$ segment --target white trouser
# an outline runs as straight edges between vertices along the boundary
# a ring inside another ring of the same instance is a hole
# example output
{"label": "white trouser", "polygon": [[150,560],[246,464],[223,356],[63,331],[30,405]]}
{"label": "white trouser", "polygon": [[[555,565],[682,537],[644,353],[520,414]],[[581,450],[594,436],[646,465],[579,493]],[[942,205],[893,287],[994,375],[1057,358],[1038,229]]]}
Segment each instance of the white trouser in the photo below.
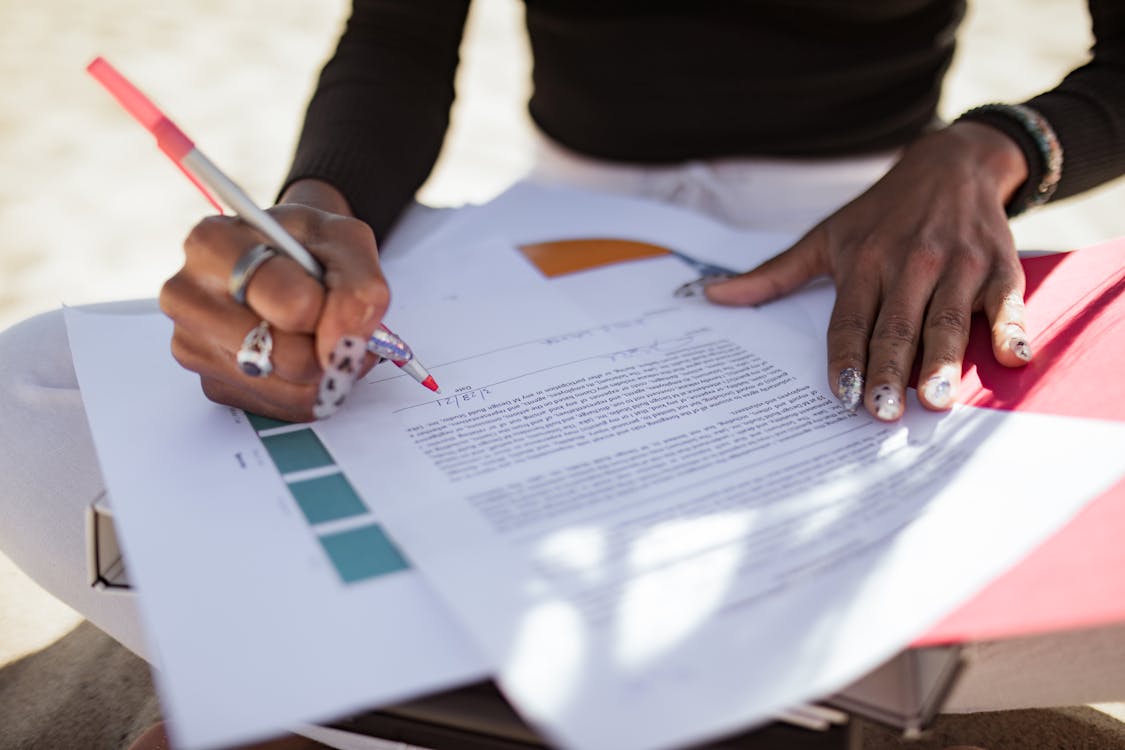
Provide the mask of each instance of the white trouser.
{"label": "white trouser", "polygon": [[668,166],[640,166],[606,162],[589,158],[568,150],[540,135],[536,143],[536,159],[530,179],[541,183],[567,185],[636,196],[688,207],[740,228],[785,232],[800,235],[872,184],[891,166],[895,157],[891,152],[866,157],[828,160],[734,159],[694,161]]}
{"label": "white trouser", "polygon": [[[144,643],[132,598],[91,589],[86,574],[85,511],[104,489],[77,387],[61,311],[31,318],[0,335],[0,548],[34,580],[132,650],[144,656]],[[738,226],[798,234],[858,194],[890,166],[892,155],[814,163],[748,159],[698,162],[666,167],[637,167],[602,163],[580,157],[542,140],[533,179],[642,196],[690,207]],[[1075,704],[1125,699],[1125,627],[975,645],[969,651],[974,663],[948,706],[959,711]],[[116,313],[156,311],[153,301],[110,303]],[[411,232],[422,232],[435,215],[416,210],[408,218]]]}
{"label": "white trouser", "polygon": [[[104,489],[74,372],[62,312],[55,311],[29,319],[0,334],[0,549],[38,584],[133,651],[144,656],[144,641],[133,596],[93,589],[87,571],[86,511]],[[154,300],[93,305],[114,312],[152,313],[159,310]]]}

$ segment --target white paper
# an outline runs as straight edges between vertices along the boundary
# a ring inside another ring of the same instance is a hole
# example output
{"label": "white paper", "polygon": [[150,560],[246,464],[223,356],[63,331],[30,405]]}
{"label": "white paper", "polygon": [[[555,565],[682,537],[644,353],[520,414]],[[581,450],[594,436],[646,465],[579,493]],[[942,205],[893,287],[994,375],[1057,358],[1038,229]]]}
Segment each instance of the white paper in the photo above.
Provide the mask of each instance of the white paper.
{"label": "white paper", "polygon": [[67,309],[68,333],[86,408],[131,576],[140,592],[140,612],[161,670],[156,673],[165,713],[179,748],[222,746],[275,732],[298,721],[325,719],[479,679],[489,673],[482,658],[414,570],[402,570],[349,583],[343,582],[319,540],[324,535],[368,526],[379,519],[370,507],[346,518],[313,524],[301,512],[290,488],[244,414],[206,401],[195,375],[181,368],[169,354],[171,323],[161,315],[109,315]]}
{"label": "white paper", "polygon": [[[426,289],[397,277],[401,266],[448,270],[464,263],[465,250],[484,238],[500,235],[510,244],[520,245],[568,239],[613,238],[650,243],[735,272],[747,271],[791,245],[798,238],[788,233],[740,230],[685,208],[628,196],[557,186],[546,186],[525,181],[518,183],[489,203],[453,213],[435,230],[421,237],[411,234],[412,243],[392,241],[381,257],[390,283],[397,296],[412,295]],[[763,306],[761,310],[778,322],[821,340],[834,299],[832,284],[820,279],[801,291]],[[663,279],[655,278],[646,282],[651,292],[666,296],[673,288],[662,287]],[[685,267],[676,286],[701,275]]]}
{"label": "white paper", "polygon": [[[378,366],[337,415],[317,428],[341,474],[360,490],[365,515],[311,525],[295,506],[290,486],[241,414],[206,402],[194,377],[168,357],[165,320],[68,313],[72,345],[131,574],[144,590],[140,608],[164,670],[158,677],[172,727],[185,747],[226,744],[287,724],[339,714],[480,677],[488,664],[500,664],[502,685],[521,711],[555,739],[574,748],[664,747],[744,728],[780,708],[831,692],[876,665],[1025,553],[1122,472],[1120,425],[964,409],[945,417],[913,409],[896,429],[839,412],[824,384],[823,332],[832,298],[830,285],[821,285],[754,312],[670,298],[670,291],[696,274],[675,258],[656,258],[545,280],[512,245],[569,238],[612,237],[650,242],[736,269],[751,267],[786,246],[793,238],[735,231],[678,209],[625,198],[519,185],[493,204],[453,214],[422,240],[384,249],[384,266],[395,293],[388,323],[408,340],[444,387],[436,399],[392,366]],[[371,521],[382,524],[414,569],[343,585],[317,539]],[[426,426],[440,413],[476,420],[456,451],[441,453],[445,436]],[[765,490],[746,495],[739,483],[785,479],[806,490],[770,504]],[[764,416],[745,417],[768,404],[789,438],[783,443],[755,444]],[[693,455],[691,443],[661,443],[640,458],[666,461],[661,470],[642,473],[637,440],[679,440],[683,432],[708,450]],[[870,491],[880,475],[863,465],[873,449],[894,493]],[[549,420],[577,422],[576,407],[601,409],[582,416],[581,428],[551,432]],[[556,404],[509,398],[554,389]],[[793,422],[801,412],[821,418],[816,434]],[[617,389],[603,379],[628,365],[633,368]],[[480,417],[504,404],[508,426]],[[704,382],[708,366],[728,375],[724,383]],[[812,463],[777,475],[786,460]],[[437,587],[441,602],[429,594],[419,570]],[[521,437],[504,448],[503,428]]]}
{"label": "white paper", "polygon": [[[963,408],[942,416],[913,408],[900,426],[845,412],[825,390],[822,344],[775,325],[762,313],[674,301],[648,309],[649,292],[622,292],[641,306],[632,316],[606,317],[579,310],[565,300],[592,300],[581,288],[605,288],[599,270],[492,295],[464,292],[455,301],[415,298],[396,312],[447,395],[435,399],[404,378],[379,378],[353,392],[348,409],[316,427],[350,477],[374,498],[389,528],[498,667],[500,685],[520,711],[558,743],[575,748],[663,748],[743,729],[790,705],[830,694],[885,660],[1018,559],[1125,471],[1120,451],[1125,425]],[[659,259],[615,266],[609,274],[635,273],[631,288],[648,290],[651,270],[668,271]],[[511,260],[496,242],[468,253],[501,268]]]}

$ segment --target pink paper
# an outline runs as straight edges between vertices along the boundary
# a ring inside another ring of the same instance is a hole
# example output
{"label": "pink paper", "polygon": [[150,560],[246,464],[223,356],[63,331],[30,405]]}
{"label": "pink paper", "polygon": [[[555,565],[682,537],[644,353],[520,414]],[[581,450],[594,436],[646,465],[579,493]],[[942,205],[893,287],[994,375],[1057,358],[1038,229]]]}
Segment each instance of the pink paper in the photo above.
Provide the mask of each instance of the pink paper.
{"label": "pink paper", "polygon": [[[1075,252],[1025,260],[1028,320],[1034,355],[1032,364],[1020,369],[1008,369],[994,362],[986,320],[976,319],[964,368],[961,400],[974,406],[1071,416],[1125,421],[1125,238]],[[932,629],[916,645],[994,639],[1050,631],[1088,627],[1125,621],[1125,479],[1090,504],[1070,523],[1018,565]]]}

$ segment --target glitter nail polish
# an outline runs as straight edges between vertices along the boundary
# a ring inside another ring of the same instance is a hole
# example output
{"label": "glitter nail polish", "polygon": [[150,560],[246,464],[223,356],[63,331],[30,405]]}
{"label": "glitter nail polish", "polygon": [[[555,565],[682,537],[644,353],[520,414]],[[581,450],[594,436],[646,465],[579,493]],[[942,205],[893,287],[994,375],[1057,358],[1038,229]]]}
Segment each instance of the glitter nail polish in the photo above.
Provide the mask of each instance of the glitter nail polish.
{"label": "glitter nail polish", "polygon": [[840,402],[845,408],[854,413],[857,409],[862,399],[864,381],[862,373],[856,368],[846,368],[840,372],[837,382],[836,394]]}
{"label": "glitter nail polish", "polygon": [[703,290],[706,286],[733,278],[734,274],[716,273],[702,276],[695,280],[683,284],[674,291],[674,297],[692,297],[702,294]]}
{"label": "glitter nail polish", "polygon": [[954,396],[953,384],[949,378],[941,374],[937,374],[930,377],[922,386],[922,394],[926,402],[930,405],[937,408],[946,408],[952,403]]}

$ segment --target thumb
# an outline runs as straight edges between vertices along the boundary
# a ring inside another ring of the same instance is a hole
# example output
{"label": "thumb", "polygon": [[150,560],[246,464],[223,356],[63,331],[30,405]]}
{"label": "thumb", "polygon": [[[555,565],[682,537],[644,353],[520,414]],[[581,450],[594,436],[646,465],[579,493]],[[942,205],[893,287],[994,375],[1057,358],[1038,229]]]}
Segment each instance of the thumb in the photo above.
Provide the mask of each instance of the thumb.
{"label": "thumb", "polygon": [[351,392],[353,385],[373,367],[379,359],[367,350],[367,342],[386,309],[389,298],[386,284],[376,262],[349,269],[347,263],[339,265],[329,264],[326,269],[327,293],[322,314],[316,332],[317,354],[323,369],[313,413],[316,418],[324,418],[335,412]]}
{"label": "thumb", "polygon": [[[346,339],[359,339],[366,347],[366,342],[378,326],[388,306],[390,299],[389,289],[378,265],[377,255],[356,252],[341,257],[326,267],[326,281],[327,291],[323,309],[316,331],[317,356],[325,370],[340,363],[333,360],[340,342]],[[375,356],[366,357],[361,353],[355,365],[358,377],[375,363]]]}
{"label": "thumb", "polygon": [[316,355],[322,369],[328,369],[338,344],[344,338],[358,339],[364,344],[378,325],[389,304],[390,294],[380,266],[375,238],[369,226],[357,219],[299,204],[287,204],[274,207],[271,212],[289,233],[315,256],[323,268],[323,301],[315,327]]}
{"label": "thumb", "polygon": [[811,279],[828,272],[828,267],[823,250],[824,244],[822,233],[814,229],[789,248],[751,270],[728,280],[712,283],[704,288],[704,295],[712,302],[723,305],[742,306],[752,306],[762,304],[786,295],[802,286]]}

